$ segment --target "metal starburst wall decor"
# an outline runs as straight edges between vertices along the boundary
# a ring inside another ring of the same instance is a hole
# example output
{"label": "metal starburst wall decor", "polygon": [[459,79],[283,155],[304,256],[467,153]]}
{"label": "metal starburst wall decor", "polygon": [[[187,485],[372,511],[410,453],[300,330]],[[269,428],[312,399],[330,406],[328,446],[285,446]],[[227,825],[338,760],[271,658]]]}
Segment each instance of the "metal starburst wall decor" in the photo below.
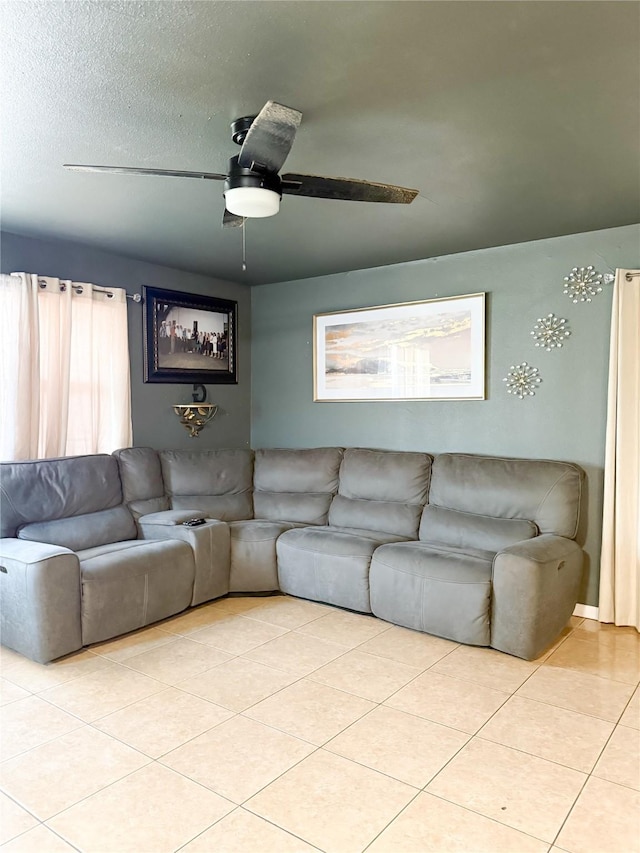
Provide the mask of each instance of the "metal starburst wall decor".
{"label": "metal starburst wall decor", "polygon": [[506,384],[506,389],[508,393],[516,396],[520,399],[524,399],[524,397],[535,395],[535,390],[542,380],[538,375],[538,368],[530,366],[526,361],[518,365],[512,365],[507,375],[503,380]]}
{"label": "metal starburst wall decor", "polygon": [[603,275],[596,272],[594,266],[590,265],[586,267],[574,267],[571,271],[569,275],[564,277],[565,285],[563,292],[569,296],[573,303],[582,302],[591,302],[593,297],[602,291]]}
{"label": "metal starburst wall decor", "polygon": [[556,317],[552,312],[545,317],[538,319],[530,334],[534,339],[536,347],[541,347],[549,351],[555,348],[561,348],[566,339],[572,334],[566,326],[567,320],[562,318]]}

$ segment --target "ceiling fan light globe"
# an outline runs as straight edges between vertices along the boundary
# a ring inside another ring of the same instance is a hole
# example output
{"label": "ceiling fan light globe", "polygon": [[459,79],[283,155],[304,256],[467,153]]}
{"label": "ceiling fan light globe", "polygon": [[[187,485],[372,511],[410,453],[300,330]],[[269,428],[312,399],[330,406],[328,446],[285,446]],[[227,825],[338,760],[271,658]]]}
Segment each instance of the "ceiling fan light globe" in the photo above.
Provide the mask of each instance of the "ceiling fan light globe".
{"label": "ceiling fan light globe", "polygon": [[228,211],[237,216],[248,218],[263,218],[275,215],[279,212],[280,200],[280,195],[275,191],[259,187],[245,187],[228,188],[224,193],[226,207]]}

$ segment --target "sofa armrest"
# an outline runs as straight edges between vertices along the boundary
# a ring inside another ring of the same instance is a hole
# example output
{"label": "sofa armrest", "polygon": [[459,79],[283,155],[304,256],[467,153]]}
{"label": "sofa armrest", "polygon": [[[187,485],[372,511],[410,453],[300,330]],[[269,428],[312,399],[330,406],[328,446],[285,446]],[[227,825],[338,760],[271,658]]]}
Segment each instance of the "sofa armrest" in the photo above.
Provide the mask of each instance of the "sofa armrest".
{"label": "sofa armrest", "polygon": [[545,534],[512,545],[497,553],[493,565],[491,632],[491,647],[530,660],[534,659],[552,643],[566,625],[575,607],[582,575],[584,553],[575,541],[551,534]]}
{"label": "sofa armrest", "polygon": [[[182,521],[200,516],[197,511],[166,511],[140,517],[138,521],[142,539],[153,540],[164,540],[168,539],[184,541],[190,545],[194,553],[196,573],[191,604],[193,606],[227,594],[229,590],[230,556],[230,532],[226,522],[208,519],[202,524],[196,527],[185,527]],[[183,517],[181,521],[176,520],[178,516]]]}
{"label": "sofa armrest", "polygon": [[2,643],[37,662],[44,663],[82,648],[81,611],[81,582],[78,556],[69,549],[55,545],[12,538],[0,539],[0,619]]}

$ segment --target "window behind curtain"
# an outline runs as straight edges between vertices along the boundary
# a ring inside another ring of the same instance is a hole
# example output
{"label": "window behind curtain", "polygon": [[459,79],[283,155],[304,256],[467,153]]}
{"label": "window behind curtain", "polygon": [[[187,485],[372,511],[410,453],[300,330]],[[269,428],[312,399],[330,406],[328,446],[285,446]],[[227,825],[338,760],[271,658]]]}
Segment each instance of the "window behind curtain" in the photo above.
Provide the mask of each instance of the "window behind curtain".
{"label": "window behind curtain", "polygon": [[0,336],[0,366],[2,381],[0,388],[0,458],[16,460],[104,452],[131,445],[130,377],[125,290],[118,288],[98,289],[86,284],[21,274],[0,276],[0,314],[5,332]]}

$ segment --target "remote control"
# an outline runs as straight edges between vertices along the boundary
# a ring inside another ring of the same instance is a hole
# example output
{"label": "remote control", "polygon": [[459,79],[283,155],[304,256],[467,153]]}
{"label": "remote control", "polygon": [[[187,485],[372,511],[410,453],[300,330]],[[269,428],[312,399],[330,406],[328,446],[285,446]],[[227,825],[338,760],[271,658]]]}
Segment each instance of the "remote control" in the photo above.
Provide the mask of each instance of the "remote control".
{"label": "remote control", "polygon": [[183,522],[183,526],[193,527],[201,525],[206,522],[206,518],[194,518]]}

